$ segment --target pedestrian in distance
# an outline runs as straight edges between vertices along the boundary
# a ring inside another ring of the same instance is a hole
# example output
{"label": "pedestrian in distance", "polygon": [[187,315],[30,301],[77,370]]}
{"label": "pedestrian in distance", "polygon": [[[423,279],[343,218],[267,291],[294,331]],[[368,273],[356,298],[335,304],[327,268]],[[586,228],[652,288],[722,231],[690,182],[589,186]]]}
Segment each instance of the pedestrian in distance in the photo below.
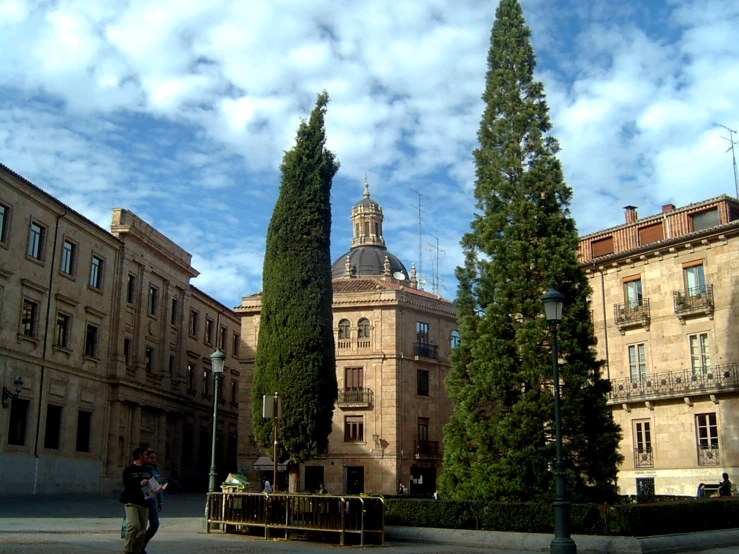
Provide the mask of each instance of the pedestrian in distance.
{"label": "pedestrian in distance", "polygon": [[[146,547],[158,530],[160,525],[159,518],[159,512],[161,512],[163,507],[163,493],[160,491],[153,497],[148,500],[149,505],[148,510],[148,527],[145,534],[144,547],[141,554],[146,554]],[[157,463],[157,456],[156,451],[151,449],[147,451],[147,464],[152,476],[158,483],[162,482]]]}
{"label": "pedestrian in distance", "polygon": [[439,500],[439,495],[438,490],[437,488],[433,494],[433,499],[435,500]]}
{"label": "pedestrian in distance", "polygon": [[321,484],[320,482],[319,487],[317,494],[321,495],[326,494],[327,494],[327,491],[322,483]]}
{"label": "pedestrian in distance", "polygon": [[732,497],[732,485],[730,481],[727,473],[723,473],[722,476],[723,481],[720,484],[718,490],[718,497]]}
{"label": "pedestrian in distance", "polygon": [[698,486],[696,494],[696,498],[704,498],[705,496],[705,484],[701,482]]}
{"label": "pedestrian in distance", "polygon": [[272,488],[269,481],[265,481],[263,492],[266,494],[271,494],[272,492]]}
{"label": "pedestrian in distance", "polygon": [[144,547],[145,536],[149,511],[149,504],[144,495],[142,487],[147,487],[152,476],[151,472],[147,463],[146,448],[138,447],[132,453],[133,463],[125,468],[122,473],[123,489],[120,500],[125,505],[127,528],[124,543],[124,554],[141,554]]}

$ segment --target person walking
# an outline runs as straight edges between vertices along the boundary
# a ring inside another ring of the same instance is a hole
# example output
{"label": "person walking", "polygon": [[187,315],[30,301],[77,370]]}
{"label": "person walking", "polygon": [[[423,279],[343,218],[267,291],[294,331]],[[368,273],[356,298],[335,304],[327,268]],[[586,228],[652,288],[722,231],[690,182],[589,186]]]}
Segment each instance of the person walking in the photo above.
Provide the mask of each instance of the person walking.
{"label": "person walking", "polygon": [[[144,547],[141,554],[146,554],[146,547],[158,530],[160,525],[159,518],[159,514],[163,507],[163,493],[160,491],[153,497],[148,500],[148,527],[145,534]],[[161,485],[162,483],[161,476],[157,464],[157,458],[156,451],[151,449],[147,451],[147,465],[153,478]]]}
{"label": "person walking", "polygon": [[121,501],[125,506],[127,525],[124,547],[124,554],[140,554],[143,549],[147,524],[149,503],[145,499],[142,487],[148,486],[152,473],[147,465],[146,448],[138,447],[132,451],[133,463],[125,468],[122,473],[123,489],[121,496]]}
{"label": "person walking", "polygon": [[705,496],[705,484],[701,482],[698,486],[696,494],[696,498],[704,498]]}

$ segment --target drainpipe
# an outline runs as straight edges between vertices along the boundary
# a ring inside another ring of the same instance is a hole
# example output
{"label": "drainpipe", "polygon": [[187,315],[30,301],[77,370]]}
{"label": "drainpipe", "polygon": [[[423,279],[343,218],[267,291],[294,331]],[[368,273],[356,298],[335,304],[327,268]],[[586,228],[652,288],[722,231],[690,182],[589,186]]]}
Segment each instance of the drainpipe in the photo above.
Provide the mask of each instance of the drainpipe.
{"label": "drainpipe", "polygon": [[53,289],[53,283],[59,226],[60,220],[67,215],[67,209],[65,205],[64,212],[57,217],[55,226],[54,239],[52,249],[49,279],[47,306],[44,331],[42,357],[42,362],[40,370],[37,417],[34,450],[34,470],[32,490],[34,497],[37,493],[39,463],[39,446],[41,417],[43,404],[43,393],[45,370],[45,363],[47,355],[49,332],[49,326],[51,314],[51,308]]}
{"label": "drainpipe", "polygon": [[610,380],[610,363],[608,343],[608,328],[606,319],[607,315],[605,299],[605,293],[604,278],[603,271],[599,270],[600,275],[601,279],[601,286],[602,306],[604,326],[604,343],[606,363],[606,370],[607,380],[611,381]]}

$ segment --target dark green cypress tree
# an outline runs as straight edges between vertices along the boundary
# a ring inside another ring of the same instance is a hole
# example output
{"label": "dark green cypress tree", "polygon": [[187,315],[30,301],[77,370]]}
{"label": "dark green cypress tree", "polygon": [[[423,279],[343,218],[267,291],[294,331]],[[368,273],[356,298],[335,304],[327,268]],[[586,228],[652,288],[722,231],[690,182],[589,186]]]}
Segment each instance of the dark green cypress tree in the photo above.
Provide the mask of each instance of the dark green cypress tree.
{"label": "dark green cypress tree", "polygon": [[444,471],[440,482],[444,496],[459,498],[529,500],[553,497],[553,477],[547,468],[555,459],[550,335],[542,313],[541,297],[551,283],[566,297],[564,315],[558,334],[559,344],[565,466],[572,499],[613,497],[618,464],[622,458],[617,450],[621,430],[614,422],[606,401],[609,383],[601,377],[602,362],[596,358],[594,330],[589,316],[589,284],[576,258],[578,235],[569,211],[572,190],[565,183],[557,153],[560,146],[549,133],[551,126],[542,83],[534,80],[535,57],[519,1],[500,0],[491,36],[484,99],[485,107],[478,134],[479,146],[475,151],[477,213],[461,243],[467,256],[465,266],[457,269],[460,345],[452,354],[452,371],[445,382],[454,406],[454,414],[445,429]]}
{"label": "dark green cypress tree", "polygon": [[332,179],[340,166],[333,153],[325,148],[326,137],[324,123],[328,95],[325,91],[319,95],[308,122],[302,121],[298,129],[295,146],[285,153],[281,167],[282,176],[280,190],[268,230],[263,272],[263,296],[252,395],[252,414],[256,436],[271,455],[273,421],[262,419],[262,395],[272,396],[276,391],[281,398],[282,417],[279,423],[280,458],[289,457],[299,463],[312,458],[325,451],[332,426],[333,409],[337,396],[332,316],[332,293],[330,249],[331,214],[330,195]]}

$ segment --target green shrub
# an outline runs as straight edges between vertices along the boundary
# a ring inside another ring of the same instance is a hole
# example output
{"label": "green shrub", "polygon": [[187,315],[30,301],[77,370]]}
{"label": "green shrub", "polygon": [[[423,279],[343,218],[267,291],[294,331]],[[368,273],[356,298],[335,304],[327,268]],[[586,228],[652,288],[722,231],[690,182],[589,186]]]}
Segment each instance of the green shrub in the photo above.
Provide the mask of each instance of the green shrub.
{"label": "green shrub", "polygon": [[703,531],[732,528],[736,527],[739,520],[739,499],[696,499],[694,500],[640,504],[620,505],[613,508],[612,517],[618,534],[630,536],[646,536]]}

